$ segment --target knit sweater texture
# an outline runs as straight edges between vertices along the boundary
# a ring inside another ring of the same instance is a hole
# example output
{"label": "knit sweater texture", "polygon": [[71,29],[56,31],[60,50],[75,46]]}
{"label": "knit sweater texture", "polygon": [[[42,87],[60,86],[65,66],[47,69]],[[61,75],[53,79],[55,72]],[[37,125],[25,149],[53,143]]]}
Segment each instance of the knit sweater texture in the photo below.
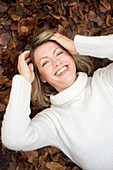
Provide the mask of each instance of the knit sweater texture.
{"label": "knit sweater texture", "polygon": [[[7,107],[2,126],[2,141],[5,146],[13,150],[25,150],[23,151],[34,150],[46,146],[54,146],[58,148],[63,151],[66,155],[84,170],[113,170],[113,63],[104,68],[100,68],[96,71],[92,77],[88,77],[86,73],[81,72],[77,73],[78,77],[74,84],[68,88],[61,92],[55,95],[50,97],[51,103],[51,107],[44,110],[39,113],[32,119],[28,118],[31,112],[30,107],[31,85],[23,76],[19,75],[15,75],[13,79],[12,86],[9,103]],[[89,55],[94,57],[107,58],[113,60],[113,35],[107,36],[103,36],[91,37],[76,35],[74,39],[75,47],[78,53],[82,55]]]}

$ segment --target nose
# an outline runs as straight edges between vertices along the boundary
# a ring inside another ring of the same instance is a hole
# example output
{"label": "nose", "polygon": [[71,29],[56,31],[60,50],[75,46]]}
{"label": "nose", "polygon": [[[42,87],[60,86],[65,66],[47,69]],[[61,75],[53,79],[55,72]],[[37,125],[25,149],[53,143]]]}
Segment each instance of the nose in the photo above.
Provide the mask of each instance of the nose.
{"label": "nose", "polygon": [[54,58],[53,63],[54,68],[59,66],[61,63],[60,59],[56,58]]}

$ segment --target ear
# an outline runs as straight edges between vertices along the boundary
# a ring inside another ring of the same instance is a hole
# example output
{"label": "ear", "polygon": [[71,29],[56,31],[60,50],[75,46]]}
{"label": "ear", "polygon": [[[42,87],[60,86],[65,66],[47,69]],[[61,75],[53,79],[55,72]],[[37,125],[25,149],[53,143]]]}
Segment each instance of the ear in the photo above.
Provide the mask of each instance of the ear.
{"label": "ear", "polygon": [[44,83],[48,82],[40,75],[40,78],[43,83]]}

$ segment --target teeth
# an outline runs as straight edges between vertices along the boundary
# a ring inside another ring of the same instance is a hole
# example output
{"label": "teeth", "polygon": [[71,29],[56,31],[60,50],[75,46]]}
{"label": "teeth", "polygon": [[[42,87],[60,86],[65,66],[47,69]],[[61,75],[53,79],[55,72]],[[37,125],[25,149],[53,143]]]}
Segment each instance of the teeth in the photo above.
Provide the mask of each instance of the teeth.
{"label": "teeth", "polygon": [[67,66],[64,67],[57,72],[56,75],[60,75],[61,73],[67,69]]}

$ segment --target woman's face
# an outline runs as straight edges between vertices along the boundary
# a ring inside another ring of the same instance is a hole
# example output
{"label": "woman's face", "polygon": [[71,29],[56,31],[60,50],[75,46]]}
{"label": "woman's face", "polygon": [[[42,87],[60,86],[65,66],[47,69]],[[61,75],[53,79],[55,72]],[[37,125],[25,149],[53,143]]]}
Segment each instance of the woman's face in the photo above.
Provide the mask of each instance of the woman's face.
{"label": "woman's face", "polygon": [[46,83],[47,82],[52,86],[59,92],[60,92],[67,88],[73,84],[77,77],[76,72],[76,68],[75,63],[72,57],[61,47],[57,44],[53,42],[48,41],[35,49],[34,53],[34,57],[35,63],[39,71],[41,76],[40,77],[42,81],[42,82]]}

